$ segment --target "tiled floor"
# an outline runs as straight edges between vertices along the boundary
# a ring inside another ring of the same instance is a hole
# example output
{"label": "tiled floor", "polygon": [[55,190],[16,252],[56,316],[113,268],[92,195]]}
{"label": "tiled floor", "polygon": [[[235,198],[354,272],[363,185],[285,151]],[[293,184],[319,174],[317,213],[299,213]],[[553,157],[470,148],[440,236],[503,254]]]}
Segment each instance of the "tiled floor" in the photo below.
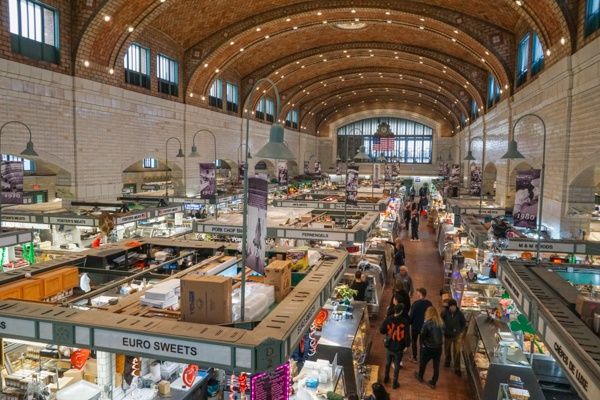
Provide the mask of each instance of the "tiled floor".
{"label": "tiled floor", "polygon": [[[421,241],[413,243],[408,236],[407,231],[403,230],[401,235],[406,252],[406,264],[409,268],[409,273],[412,277],[415,288],[424,287],[428,290],[428,297],[440,312],[442,308],[439,292],[443,285],[442,262],[438,252],[436,238],[433,230],[423,219],[420,225],[419,234]],[[416,364],[407,359],[411,353],[406,351],[403,362],[404,366],[399,375],[400,388],[393,390],[391,382],[385,385],[392,400],[448,400],[470,400],[475,398],[471,391],[464,367],[462,377],[457,377],[454,373],[452,368],[444,368],[443,363],[443,355],[440,370],[440,377],[435,390],[430,388],[426,383],[419,383],[412,374],[418,369]],[[385,315],[385,310],[381,314],[371,320],[372,344],[367,364],[380,365],[378,381],[383,383],[383,371],[385,364],[385,349],[382,342],[382,336],[379,332],[379,327]],[[391,270],[382,301],[385,309],[390,300],[392,287]],[[425,382],[431,378],[432,372],[431,361],[427,367],[425,374]],[[412,300],[417,299],[415,294]]]}

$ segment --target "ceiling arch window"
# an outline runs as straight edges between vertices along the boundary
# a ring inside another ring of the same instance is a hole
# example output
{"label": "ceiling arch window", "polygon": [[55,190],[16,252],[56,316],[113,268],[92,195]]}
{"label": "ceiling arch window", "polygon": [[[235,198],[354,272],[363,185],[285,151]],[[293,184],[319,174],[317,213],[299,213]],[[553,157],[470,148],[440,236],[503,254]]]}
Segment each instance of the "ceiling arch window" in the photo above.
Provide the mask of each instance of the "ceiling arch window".
{"label": "ceiling arch window", "polygon": [[227,109],[229,111],[238,112],[239,94],[238,86],[232,83],[227,82],[226,87]]}
{"label": "ceiling arch window", "polygon": [[178,62],[162,54],[157,54],[157,68],[158,88],[159,92],[171,95],[172,96],[178,96]]}
{"label": "ceiling arch window", "polygon": [[471,110],[470,118],[472,122],[473,121],[479,116],[479,112],[476,100],[474,99],[472,99]]}
{"label": "ceiling arch window", "polygon": [[530,35],[528,32],[521,40],[518,45],[517,62],[517,87],[518,87],[527,81],[527,77],[529,58],[529,47]]}
{"label": "ceiling arch window", "polygon": [[532,45],[531,68],[531,76],[534,76],[542,70],[544,66],[544,54],[540,39],[536,33],[533,33],[532,38]]}
{"label": "ceiling arch window", "polygon": [[158,163],[157,159],[151,158],[144,158],[143,161],[143,168],[152,169],[158,168]]}
{"label": "ceiling arch window", "polygon": [[28,0],[9,0],[10,30],[10,36],[12,51],[15,53],[56,64],[60,63],[59,50],[59,20],[58,11],[40,2]]}
{"label": "ceiling arch window", "polygon": [[150,68],[150,50],[147,48],[135,43],[133,43],[129,48],[124,58],[125,82],[129,84],[142,87],[147,89],[151,89]]}
{"label": "ceiling arch window", "polygon": [[[386,118],[373,118],[357,121],[339,128],[337,132],[338,136],[338,151],[341,159],[345,162],[347,157],[345,153],[347,144],[349,162],[361,146],[365,146],[367,152],[373,159],[380,154],[390,160],[396,159],[402,163],[432,164],[432,156],[433,128],[412,120],[390,117]],[[394,137],[392,149],[381,151],[374,149],[374,135],[381,123],[386,123]]]}
{"label": "ceiling arch window", "polygon": [[271,99],[267,98],[265,101],[265,106],[266,120],[270,122],[274,122],[274,101]]}
{"label": "ceiling arch window", "polygon": [[585,26],[584,30],[585,36],[588,36],[595,32],[600,26],[600,0],[587,0]]}
{"label": "ceiling arch window", "polygon": [[288,113],[285,120],[285,126],[290,127],[294,129],[298,129],[298,110],[294,109],[293,109],[288,112]]}
{"label": "ceiling arch window", "polygon": [[221,78],[217,78],[211,87],[209,91],[209,105],[215,107],[219,108],[223,108],[223,84]]}
{"label": "ceiling arch window", "polygon": [[255,117],[258,119],[264,120],[265,110],[265,98],[261,98],[257,104],[257,106],[255,112]]}
{"label": "ceiling arch window", "polygon": [[488,79],[488,95],[487,100],[488,108],[493,106],[493,105],[498,103],[500,100],[500,88],[493,75],[490,75]]}
{"label": "ceiling arch window", "polygon": [[23,171],[35,171],[35,163],[32,161],[28,159],[22,158],[17,156],[2,154],[2,160],[5,161],[18,161],[16,162],[22,161],[23,163]]}

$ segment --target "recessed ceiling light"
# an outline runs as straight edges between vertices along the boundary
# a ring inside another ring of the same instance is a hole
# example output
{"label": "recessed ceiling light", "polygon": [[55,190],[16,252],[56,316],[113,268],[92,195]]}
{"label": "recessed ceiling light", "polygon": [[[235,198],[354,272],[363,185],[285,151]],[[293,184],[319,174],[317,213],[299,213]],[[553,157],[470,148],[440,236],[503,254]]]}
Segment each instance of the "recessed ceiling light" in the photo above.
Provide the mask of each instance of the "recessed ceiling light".
{"label": "recessed ceiling light", "polygon": [[215,72],[218,73],[220,71],[217,67],[217,69],[215,69]]}
{"label": "recessed ceiling light", "polygon": [[423,26],[419,26],[420,29],[423,30],[426,28]]}
{"label": "recessed ceiling light", "polygon": [[189,96],[192,97],[195,95],[192,93],[191,92]]}
{"label": "recessed ceiling light", "polygon": [[160,0],[161,3],[163,3],[167,0]]}
{"label": "recessed ceiling light", "polygon": [[112,74],[110,75],[114,74],[114,69],[112,68],[109,69],[109,74]]}
{"label": "recessed ceiling light", "polygon": [[393,22],[391,20],[387,20],[387,23],[391,24]]}
{"label": "recessed ceiling light", "polygon": [[261,31],[261,28],[259,27],[257,28],[256,29],[257,32]]}
{"label": "recessed ceiling light", "polygon": [[269,39],[270,37],[271,36],[267,35],[266,34],[265,39]]}
{"label": "recessed ceiling light", "polygon": [[357,11],[353,9],[352,8],[351,13],[355,13]]}
{"label": "recessed ceiling light", "polygon": [[563,46],[566,42],[565,38],[563,37],[561,37],[560,42]]}
{"label": "recessed ceiling light", "polygon": [[390,15],[391,13],[388,11],[385,12],[386,15]]}
{"label": "recessed ceiling light", "polygon": [[454,30],[454,33],[457,34],[459,33],[458,30]]}
{"label": "recessed ceiling light", "polygon": [[108,22],[111,20],[111,16],[107,15],[105,15],[104,18],[105,21]]}
{"label": "recessed ceiling light", "polygon": [[208,67],[208,63],[205,63],[204,66],[205,68]]}
{"label": "recessed ceiling light", "polygon": [[546,52],[546,55],[549,56],[551,55],[551,51],[549,48]]}
{"label": "recessed ceiling light", "polygon": [[420,21],[425,21],[425,19],[424,18],[420,18]]}
{"label": "recessed ceiling light", "polygon": [[318,12],[317,15],[320,16],[322,15],[322,12]]}
{"label": "recessed ceiling light", "polygon": [[287,17],[286,22],[290,22],[291,20],[292,19],[288,18]]}
{"label": "recessed ceiling light", "polygon": [[231,40],[230,45],[232,45],[236,42],[232,41]]}
{"label": "recessed ceiling light", "polygon": [[328,23],[325,19],[325,21],[323,21],[323,24],[327,24]]}
{"label": "recessed ceiling light", "polygon": [[244,50],[244,48],[240,48],[240,52],[243,52]]}
{"label": "recessed ceiling light", "polygon": [[518,0],[515,1],[518,6],[522,6],[522,1]]}
{"label": "recessed ceiling light", "polygon": [[453,40],[451,41],[456,42],[456,39],[454,38],[451,39]]}
{"label": "recessed ceiling light", "polygon": [[128,29],[129,32],[133,32],[134,31],[134,27],[132,26],[131,25]]}
{"label": "recessed ceiling light", "polygon": [[84,66],[87,67],[89,67],[90,64],[89,61],[85,60],[84,62]]}
{"label": "recessed ceiling light", "polygon": [[296,26],[294,26],[293,29],[296,30],[299,28]]}

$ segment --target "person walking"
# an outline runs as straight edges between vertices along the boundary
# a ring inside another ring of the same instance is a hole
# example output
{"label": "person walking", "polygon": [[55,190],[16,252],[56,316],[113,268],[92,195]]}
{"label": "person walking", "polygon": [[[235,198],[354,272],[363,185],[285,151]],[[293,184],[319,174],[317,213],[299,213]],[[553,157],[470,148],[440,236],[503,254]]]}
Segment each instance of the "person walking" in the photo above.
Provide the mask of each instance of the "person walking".
{"label": "person walking", "polygon": [[388,309],[388,317],[393,310],[393,306],[399,303],[404,305],[403,316],[408,320],[409,316],[409,312],[411,305],[410,297],[404,288],[403,282],[397,279],[394,283],[394,287],[391,300]]}
{"label": "person walking", "polygon": [[433,361],[433,374],[432,379],[428,382],[431,388],[435,389],[437,381],[439,377],[439,366],[441,357],[444,331],[444,325],[442,320],[435,307],[432,306],[427,309],[425,316],[425,321],[421,333],[422,344],[421,349],[421,357],[419,367],[419,371],[414,373],[415,378],[422,383],[426,367],[429,361]]}
{"label": "person walking", "polygon": [[396,389],[400,386],[398,379],[400,369],[404,350],[406,347],[406,330],[408,326],[408,321],[401,315],[404,308],[404,304],[398,304],[394,306],[394,311],[392,316],[388,316],[383,322],[380,328],[380,333],[384,334],[390,337],[390,343],[386,350],[386,362],[384,376],[384,383],[388,383],[392,361],[394,362],[393,388]]}
{"label": "person walking", "polygon": [[425,315],[427,308],[432,307],[432,303],[426,298],[427,292],[425,288],[418,288],[416,291],[417,295],[417,299],[411,306],[409,313],[409,320],[411,327],[411,331],[412,355],[411,359],[413,362],[417,362],[417,351],[418,341],[425,319]]}
{"label": "person walking", "polygon": [[417,210],[416,209],[411,211],[411,241],[420,241],[419,236],[418,238],[419,218],[419,214]]}
{"label": "person walking", "polygon": [[408,232],[410,226],[411,216],[411,204],[409,203],[407,203],[404,209],[404,216],[405,228]]}
{"label": "person walking", "polygon": [[414,293],[414,286],[412,280],[412,279],[408,273],[408,268],[405,264],[400,266],[399,274],[396,278],[396,279],[400,279],[403,283],[404,284],[404,288],[407,292],[411,299]]}
{"label": "person walking", "polygon": [[401,265],[404,265],[405,259],[405,252],[403,244],[402,245],[401,240],[398,236],[395,240],[394,255],[394,277],[395,277],[399,274]]}
{"label": "person walking", "polygon": [[447,307],[441,312],[441,318],[444,324],[444,343],[445,367],[450,367],[451,359],[454,359],[454,370],[457,376],[461,376],[461,353],[463,334],[466,329],[466,320],[462,311],[458,307],[456,299],[449,299]]}

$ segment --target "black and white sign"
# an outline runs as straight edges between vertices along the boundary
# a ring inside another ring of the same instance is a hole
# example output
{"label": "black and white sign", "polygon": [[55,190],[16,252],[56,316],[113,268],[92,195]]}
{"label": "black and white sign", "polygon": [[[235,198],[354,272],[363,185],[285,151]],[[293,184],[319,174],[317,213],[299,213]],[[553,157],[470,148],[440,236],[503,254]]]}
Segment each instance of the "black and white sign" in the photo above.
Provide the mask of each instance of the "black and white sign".
{"label": "black and white sign", "polygon": [[287,161],[278,161],[278,184],[281,185],[287,185],[288,183],[288,166]]}
{"label": "black and white sign", "polygon": [[216,172],[214,163],[199,163],[200,173],[200,197],[205,199],[210,198],[214,198],[216,195]]}
{"label": "black and white sign", "polygon": [[347,170],[346,183],[346,203],[350,205],[357,205],[358,188],[359,172],[359,166],[348,166]]}
{"label": "black and white sign", "polygon": [[2,204],[23,204],[23,161],[1,161],[1,186]]}
{"label": "black and white sign", "polygon": [[513,208],[514,226],[535,229],[537,224],[540,178],[540,174],[541,170],[537,169],[529,169],[527,170],[517,170],[516,181],[516,188],[515,199]]}
{"label": "black and white sign", "polygon": [[266,222],[267,212],[267,206],[268,184],[266,174],[256,174],[254,178],[249,179],[248,194],[247,234],[246,249],[246,266],[263,275],[265,264],[265,243],[267,232]]}

